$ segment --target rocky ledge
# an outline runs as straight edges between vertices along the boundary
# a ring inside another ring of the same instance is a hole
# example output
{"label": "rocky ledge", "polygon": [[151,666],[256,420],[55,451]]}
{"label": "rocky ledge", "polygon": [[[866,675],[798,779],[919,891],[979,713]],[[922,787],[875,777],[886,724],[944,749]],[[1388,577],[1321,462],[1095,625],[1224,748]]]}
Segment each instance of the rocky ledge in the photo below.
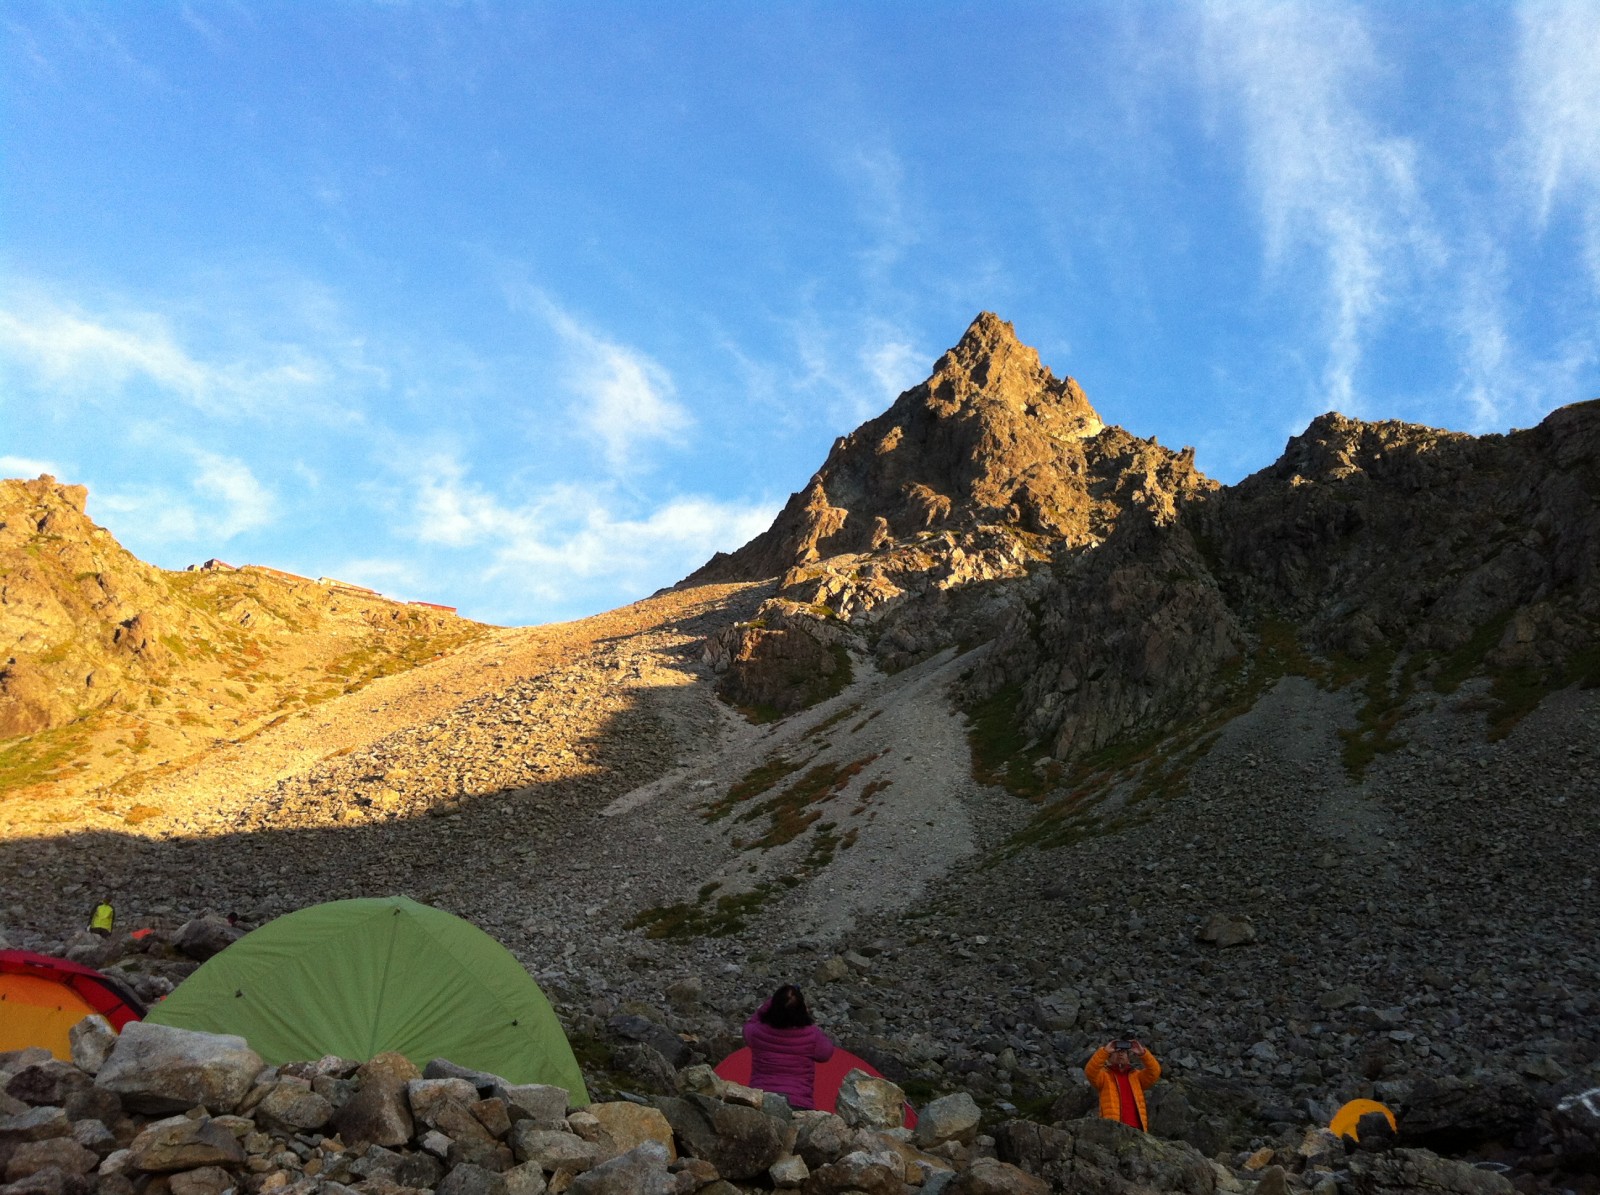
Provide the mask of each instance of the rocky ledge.
{"label": "rocky ledge", "polygon": [[904,1093],[890,1081],[853,1071],[840,1089],[837,1113],[792,1110],[783,1098],[722,1080],[703,1064],[672,1072],[673,1093],[649,1098],[630,1094],[575,1109],[562,1087],[514,1083],[437,1058],[421,1070],[400,1054],[381,1054],[365,1063],[334,1057],[269,1066],[240,1038],[135,1022],[118,1037],[102,1019],[90,1016],[74,1028],[70,1064],[39,1048],[0,1054],[0,1164],[3,1195],[553,1195],[723,1195],[770,1190],[810,1195],[1042,1195],[1056,1189],[1122,1195],[1146,1191],[1239,1195],[1433,1193],[1511,1195],[1514,1187],[1500,1174],[1420,1150],[1353,1152],[1324,1129],[1310,1129],[1228,1166],[1188,1146],[1094,1118],[1041,1124],[1015,1118],[987,1125],[971,1095],[956,1093],[926,1104],[914,1129],[901,1127]]}

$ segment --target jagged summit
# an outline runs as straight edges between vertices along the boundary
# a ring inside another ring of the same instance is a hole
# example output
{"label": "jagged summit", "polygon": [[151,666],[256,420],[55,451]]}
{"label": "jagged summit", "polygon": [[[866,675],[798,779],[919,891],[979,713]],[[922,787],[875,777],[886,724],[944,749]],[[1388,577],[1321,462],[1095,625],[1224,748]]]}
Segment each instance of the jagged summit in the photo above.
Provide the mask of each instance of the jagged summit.
{"label": "jagged summit", "polygon": [[734,553],[717,555],[688,581],[759,580],[838,555],[882,551],[933,531],[969,535],[985,527],[1074,547],[1099,540],[1131,505],[1169,508],[1177,492],[1211,485],[1193,467],[1192,452],[1175,453],[1105,424],[1072,377],[1058,379],[1016,335],[1011,324],[983,311],[935,365],[929,379],[901,394],[887,411],[836,442],[822,468],[789,501],[770,529]]}

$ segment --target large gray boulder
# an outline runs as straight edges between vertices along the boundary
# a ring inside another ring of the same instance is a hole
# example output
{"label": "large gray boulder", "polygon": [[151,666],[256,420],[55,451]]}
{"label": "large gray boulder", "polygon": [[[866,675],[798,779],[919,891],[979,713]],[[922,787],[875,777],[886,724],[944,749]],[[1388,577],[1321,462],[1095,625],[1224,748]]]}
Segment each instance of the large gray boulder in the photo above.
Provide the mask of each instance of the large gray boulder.
{"label": "large gray boulder", "polygon": [[334,1111],[329,1101],[311,1089],[310,1084],[302,1080],[284,1079],[276,1083],[257,1105],[253,1112],[254,1118],[266,1126],[291,1132],[305,1132],[319,1129],[328,1123]]}
{"label": "large gray boulder", "polygon": [[794,1152],[802,1158],[810,1169],[817,1169],[840,1158],[854,1148],[854,1131],[837,1115],[821,1111],[801,1111],[794,1116],[797,1132]]}
{"label": "large gray boulder", "polygon": [[534,1121],[522,1121],[512,1126],[511,1143],[517,1163],[535,1162],[546,1172],[582,1173],[602,1161],[604,1150],[599,1144],[585,1140],[574,1133],[540,1128]]}
{"label": "large gray boulder", "polygon": [[464,1163],[455,1166],[447,1173],[436,1189],[438,1195],[506,1195],[506,1182],[502,1174],[471,1163]]}
{"label": "large gray boulder", "polygon": [[389,1147],[407,1144],[413,1134],[414,1122],[407,1093],[407,1084],[420,1076],[417,1068],[403,1055],[393,1051],[377,1055],[359,1068],[356,1075],[359,1090],[337,1110],[332,1122],[334,1129],[349,1146],[359,1143]]}
{"label": "large gray boulder", "polygon": [[226,918],[211,913],[186,922],[173,936],[173,946],[191,959],[203,962],[213,957],[244,935],[244,931],[229,923]]}
{"label": "large gray boulder", "polygon": [[853,1151],[809,1173],[802,1187],[804,1195],[841,1195],[845,1192],[863,1192],[867,1195],[902,1195],[905,1190],[904,1168],[893,1154]]}
{"label": "large gray boulder", "polygon": [[70,1136],[72,1123],[60,1107],[42,1106],[9,1116],[0,1117],[0,1149],[16,1143],[28,1142]]}
{"label": "large gray boulder", "polygon": [[682,1152],[709,1161],[724,1179],[740,1183],[762,1176],[784,1153],[785,1135],[778,1121],[753,1108],[727,1104],[701,1095],[690,1094],[680,1098],[664,1098],[657,1103],[671,1125]]}
{"label": "large gray boulder", "polygon": [[72,1064],[52,1058],[20,1068],[4,1085],[5,1093],[32,1106],[62,1106],[71,1093],[91,1087],[93,1080]]}
{"label": "large gray boulder", "polygon": [[1164,1141],[1119,1122],[1096,1118],[1045,1126],[1019,1120],[1007,1121],[994,1131],[998,1158],[1045,1180],[1056,1190],[1068,1189],[1087,1195],[1128,1195],[1150,1189],[1187,1195],[1212,1195],[1216,1188],[1216,1173],[1208,1159],[1186,1143]]}
{"label": "large gray boulder", "polygon": [[1478,1168],[1467,1163],[1441,1158],[1426,1150],[1397,1149],[1381,1153],[1357,1153],[1349,1159],[1350,1184],[1356,1195],[1512,1195],[1516,1188],[1503,1175]]}
{"label": "large gray boulder", "polygon": [[23,1143],[17,1146],[6,1162],[4,1176],[6,1183],[13,1183],[29,1177],[47,1168],[54,1167],[63,1174],[79,1176],[87,1174],[99,1165],[99,1157],[69,1137]]}
{"label": "large gray boulder", "polygon": [[256,1075],[264,1068],[262,1059],[240,1036],[211,1034],[144,1022],[127,1024],[95,1080],[97,1087],[117,1093],[128,1110],[151,1113],[177,1112],[200,1106],[213,1113],[232,1113],[249,1090]]}
{"label": "large gray boulder", "polygon": [[568,1195],[675,1195],[678,1189],[676,1177],[668,1171],[668,1151],[658,1141],[646,1142],[577,1176],[568,1188]]}
{"label": "large gray boulder", "polygon": [[971,1096],[965,1092],[959,1092],[930,1101],[920,1112],[912,1140],[920,1147],[926,1148],[954,1139],[967,1145],[975,1138],[981,1117],[981,1111]]}
{"label": "large gray boulder", "polygon": [[905,1095],[902,1089],[887,1079],[872,1076],[858,1068],[849,1072],[841,1082],[836,1099],[836,1113],[849,1125],[857,1128],[880,1129],[900,1128],[903,1123]]}
{"label": "large gray boulder", "polygon": [[1052,1185],[1013,1165],[991,1158],[977,1158],[966,1170],[959,1173],[943,1187],[943,1195],[1050,1195]]}
{"label": "large gray boulder", "polygon": [[149,1124],[129,1145],[128,1169],[150,1173],[169,1173],[194,1169],[205,1166],[237,1166],[245,1161],[245,1153],[239,1141],[227,1127],[208,1117],[197,1118],[175,1117]]}

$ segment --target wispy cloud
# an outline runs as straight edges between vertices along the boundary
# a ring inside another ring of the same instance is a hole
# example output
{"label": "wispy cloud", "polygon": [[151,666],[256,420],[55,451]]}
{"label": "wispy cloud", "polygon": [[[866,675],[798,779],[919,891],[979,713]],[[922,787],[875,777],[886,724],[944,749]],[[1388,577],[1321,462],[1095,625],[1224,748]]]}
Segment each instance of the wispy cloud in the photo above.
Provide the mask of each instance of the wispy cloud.
{"label": "wispy cloud", "polygon": [[607,467],[616,475],[640,468],[644,450],[648,445],[681,443],[682,434],[694,425],[694,417],[677,399],[672,375],[644,352],[616,342],[578,319],[535,286],[517,284],[506,287],[512,305],[539,314],[559,337],[564,350],[565,381],[576,398],[569,409],[572,419],[598,444]]}
{"label": "wispy cloud", "polygon": [[186,487],[146,486],[101,491],[93,486],[96,504],[121,517],[125,524],[137,525],[140,542],[191,547],[205,551],[245,533],[272,524],[277,507],[276,496],[256,476],[244,461],[195,448],[187,448],[193,471]]}
{"label": "wispy cloud", "polygon": [[328,387],[334,373],[329,364],[304,346],[287,343],[264,345],[251,356],[232,359],[209,358],[188,346],[168,316],[152,311],[123,308],[95,314],[71,305],[35,298],[0,309],[0,365],[56,399],[68,397],[103,402],[118,401],[142,388],[178,400],[207,415],[247,415],[281,408],[285,403]]}
{"label": "wispy cloud", "polygon": [[30,479],[46,474],[60,477],[60,472],[57,466],[48,460],[10,455],[0,455],[0,477]]}
{"label": "wispy cloud", "polygon": [[906,192],[904,163],[893,150],[885,146],[871,147],[858,147],[843,160],[840,170],[858,194],[858,217],[873,239],[862,256],[869,278],[879,280],[902,261],[908,251],[920,241],[921,233],[912,215]]}
{"label": "wispy cloud", "polygon": [[1262,221],[1268,277],[1281,289],[1297,286],[1301,253],[1314,254],[1318,289],[1323,297],[1327,344],[1322,384],[1328,403],[1355,412],[1361,407],[1356,381],[1367,343],[1387,307],[1420,267],[1440,253],[1415,175],[1415,146],[1406,138],[1385,134],[1369,114],[1377,102],[1365,98],[1377,80],[1376,60],[1360,12],[1338,5],[1291,0],[1270,5],[1217,2],[1207,7],[1203,43],[1204,72],[1216,93],[1236,110],[1244,129],[1246,169]]}
{"label": "wispy cloud", "polygon": [[1526,0],[1520,8],[1517,77],[1527,166],[1540,224],[1548,222],[1555,208],[1565,202],[1574,205],[1584,226],[1587,263],[1595,285],[1600,288],[1600,10],[1589,0]]}
{"label": "wispy cloud", "polygon": [[885,397],[892,398],[921,381],[929,372],[929,363],[909,341],[892,332],[886,332],[884,337],[864,346],[861,352],[862,365],[879,390]]}
{"label": "wispy cloud", "polygon": [[452,455],[440,454],[422,463],[411,496],[412,533],[423,543],[477,554],[470,570],[502,591],[521,590],[544,602],[571,601],[575,590],[598,585],[629,591],[634,596],[681,578],[716,551],[737,547],[765,528],[776,512],[776,505],[723,502],[700,496],[679,496],[656,507],[637,511],[624,509],[623,499],[604,487],[565,485],[547,487],[519,501],[506,501],[471,480],[465,467]]}

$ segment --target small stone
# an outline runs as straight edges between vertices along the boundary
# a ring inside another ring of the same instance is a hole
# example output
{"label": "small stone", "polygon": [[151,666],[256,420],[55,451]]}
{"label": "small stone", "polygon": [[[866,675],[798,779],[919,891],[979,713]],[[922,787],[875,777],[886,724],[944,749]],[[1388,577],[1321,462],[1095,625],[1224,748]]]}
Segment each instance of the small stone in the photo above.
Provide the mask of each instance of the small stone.
{"label": "small stone", "polygon": [[804,1160],[796,1155],[785,1155],[772,1164],[768,1171],[768,1176],[774,1187],[781,1188],[791,1188],[803,1185],[811,1173]]}
{"label": "small stone", "polygon": [[97,1074],[117,1042],[117,1034],[105,1017],[94,1014],[79,1020],[69,1031],[69,1038],[73,1064],[82,1071],[92,1076]]}

